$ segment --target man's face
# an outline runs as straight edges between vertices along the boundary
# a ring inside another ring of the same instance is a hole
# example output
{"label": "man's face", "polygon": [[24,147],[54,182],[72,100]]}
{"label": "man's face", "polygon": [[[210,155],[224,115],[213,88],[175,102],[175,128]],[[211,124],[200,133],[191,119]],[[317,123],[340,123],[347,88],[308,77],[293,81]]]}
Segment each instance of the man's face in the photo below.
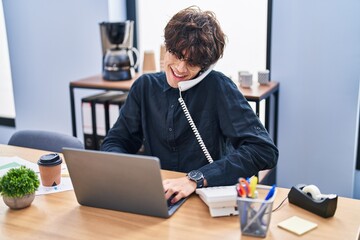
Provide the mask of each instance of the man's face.
{"label": "man's face", "polygon": [[201,68],[200,66],[195,66],[189,65],[186,59],[180,59],[174,54],[168,51],[167,50],[164,56],[164,68],[168,84],[172,87],[174,88],[178,88],[178,83],[181,81],[191,80],[192,79],[200,72]]}

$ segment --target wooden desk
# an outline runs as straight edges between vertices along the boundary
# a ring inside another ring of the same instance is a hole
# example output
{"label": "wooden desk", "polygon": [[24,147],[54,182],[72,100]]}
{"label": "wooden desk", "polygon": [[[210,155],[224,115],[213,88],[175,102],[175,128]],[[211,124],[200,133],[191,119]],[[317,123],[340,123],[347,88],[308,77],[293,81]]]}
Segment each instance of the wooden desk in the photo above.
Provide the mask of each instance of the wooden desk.
{"label": "wooden desk", "polygon": [[[129,239],[133,240],[140,239],[172,239],[208,239],[259,239],[241,236],[238,216],[212,218],[207,207],[197,195],[193,194],[171,218],[165,219],[121,212],[81,206],[77,203],[73,190],[54,194],[37,196],[30,207],[22,210],[11,210],[0,200],[0,239],[4,240],[11,239],[91,239]],[[328,240],[335,239],[358,239],[358,234],[360,223],[360,201],[352,199],[339,197],[338,202],[338,207],[334,217],[327,219],[318,216],[291,204],[286,201],[281,208],[273,213],[269,230],[266,239],[299,239],[299,237],[277,227],[277,223],[295,215],[319,224],[318,228],[304,235],[303,239],[324,239]],[[35,162],[41,155],[49,152],[4,145],[0,145],[0,156],[18,156],[24,159]],[[273,207],[278,206],[288,193],[288,189],[279,188]],[[162,171],[163,178],[182,176],[182,173]]]}
{"label": "wooden desk", "polygon": [[[108,81],[103,79],[101,75],[93,76],[75,81],[70,82],[69,88],[70,90],[71,115],[72,117],[72,126],[73,136],[77,136],[76,123],[75,98],[74,90],[77,88],[88,89],[110,90],[129,91],[133,83],[139,76],[137,73],[133,79],[124,81]],[[258,117],[260,114],[260,102],[265,99],[269,99],[271,95],[274,95],[275,104],[274,123],[274,128],[273,139],[275,144],[277,144],[277,133],[278,111],[279,83],[272,81],[267,85],[261,85],[255,84],[250,88],[243,88],[239,86],[238,87],[248,101],[252,101],[256,103],[256,113]],[[267,106],[265,116],[265,127],[269,130],[269,112],[269,108]]]}

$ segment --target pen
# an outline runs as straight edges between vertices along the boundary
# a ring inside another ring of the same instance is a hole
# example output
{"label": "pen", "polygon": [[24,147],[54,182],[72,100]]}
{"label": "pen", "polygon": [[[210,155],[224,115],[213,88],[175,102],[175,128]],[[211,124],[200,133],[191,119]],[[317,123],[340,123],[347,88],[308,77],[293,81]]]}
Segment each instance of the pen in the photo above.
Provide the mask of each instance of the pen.
{"label": "pen", "polygon": [[268,200],[273,197],[275,191],[276,185],[274,184],[269,191],[265,198],[265,200]]}

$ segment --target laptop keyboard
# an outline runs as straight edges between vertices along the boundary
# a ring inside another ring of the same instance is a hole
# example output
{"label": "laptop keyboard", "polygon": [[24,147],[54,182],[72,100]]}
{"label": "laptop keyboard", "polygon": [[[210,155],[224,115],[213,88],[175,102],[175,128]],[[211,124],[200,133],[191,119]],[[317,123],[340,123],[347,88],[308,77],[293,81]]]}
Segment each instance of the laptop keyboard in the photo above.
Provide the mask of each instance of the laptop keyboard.
{"label": "laptop keyboard", "polygon": [[174,197],[174,195],[172,195],[167,201],[168,210],[169,210],[175,205],[177,204],[175,203],[171,203],[171,201]]}
{"label": "laptop keyboard", "polygon": [[187,198],[183,198],[179,200],[179,201],[175,203],[171,203],[171,201],[173,197],[173,196],[171,197],[167,200],[168,210],[170,213],[172,209],[174,211],[184,203]]}

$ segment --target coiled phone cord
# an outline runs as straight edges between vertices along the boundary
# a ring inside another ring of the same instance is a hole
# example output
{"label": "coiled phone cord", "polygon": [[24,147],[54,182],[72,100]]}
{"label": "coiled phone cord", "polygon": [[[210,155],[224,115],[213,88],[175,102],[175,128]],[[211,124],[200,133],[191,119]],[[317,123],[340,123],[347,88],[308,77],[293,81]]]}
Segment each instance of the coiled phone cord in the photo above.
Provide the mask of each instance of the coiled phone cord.
{"label": "coiled phone cord", "polygon": [[199,132],[191,116],[183,99],[181,95],[181,91],[179,91],[180,96],[178,100],[189,123],[193,132],[194,132],[196,138],[206,158],[210,164],[213,163],[213,160],[205,145]]}

